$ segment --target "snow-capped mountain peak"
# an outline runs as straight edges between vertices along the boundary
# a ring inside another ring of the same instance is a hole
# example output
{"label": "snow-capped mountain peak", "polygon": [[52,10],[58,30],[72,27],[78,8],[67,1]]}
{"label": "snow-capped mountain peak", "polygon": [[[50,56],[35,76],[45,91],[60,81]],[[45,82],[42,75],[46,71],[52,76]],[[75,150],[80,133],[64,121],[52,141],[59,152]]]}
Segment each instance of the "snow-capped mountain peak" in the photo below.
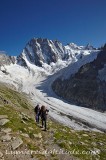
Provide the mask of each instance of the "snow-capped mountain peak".
{"label": "snow-capped mountain peak", "polygon": [[15,58],[16,60],[15,56],[8,56],[5,51],[0,51],[0,66],[10,65],[12,62],[14,65],[15,62]]}
{"label": "snow-capped mountain peak", "polygon": [[[42,66],[42,63],[50,64],[52,62],[56,63],[58,60],[59,59],[64,59],[65,51],[65,47],[58,41],[54,41],[46,39],[36,38],[34,38],[30,41],[29,41],[21,54],[17,59],[18,63],[24,64],[26,64],[22,62],[25,62],[23,56],[23,54],[25,54],[27,59],[32,63],[38,66]],[[21,63],[20,61],[21,59]]]}
{"label": "snow-capped mountain peak", "polygon": [[[76,125],[76,123],[75,122],[70,120],[69,116],[72,116],[81,121],[87,122],[89,124],[99,129],[105,130],[106,128],[105,121],[106,123],[106,116],[102,113],[81,107],[64,102],[64,100],[59,99],[59,97],[55,95],[51,87],[51,86],[56,79],[61,77],[64,78],[62,79],[67,78],[71,75],[73,76],[77,73],[81,66],[96,59],[99,52],[100,51],[95,49],[93,50],[88,50],[74,44],[68,45],[67,47],[65,46],[60,42],[56,40],[54,41],[46,39],[38,38],[34,38],[30,41],[29,41],[25,47],[22,52],[17,58],[17,63],[9,65],[10,64],[5,64],[6,73],[1,70],[0,71],[0,81],[6,83],[10,84],[13,86],[15,86],[18,91],[26,92],[35,104],[38,103],[43,104],[48,107],[50,111],[49,113],[51,117],[53,117],[59,121],[74,128],[75,129],[84,129],[84,127],[82,126]],[[94,119],[94,114],[98,115]],[[76,87],[76,83],[72,86]],[[61,116],[61,113],[66,116]],[[99,78],[100,76],[101,78],[101,72],[100,74]],[[100,117],[102,116],[103,118]]]}
{"label": "snow-capped mountain peak", "polygon": [[80,50],[84,48],[84,46],[78,46],[78,45],[74,43],[70,43],[66,45],[65,48],[68,49],[76,50]]}
{"label": "snow-capped mountain peak", "polygon": [[25,47],[22,52],[17,58],[17,63],[23,66],[29,67],[28,66],[28,65],[26,62],[26,61],[32,64],[37,66],[42,67],[45,69],[46,69],[51,72],[50,70],[52,70],[52,72],[56,72],[59,69],[63,68],[69,64],[83,58],[83,57],[87,55],[92,54],[92,52],[96,52],[96,49],[93,50],[89,48],[90,49],[86,48],[91,46],[83,47],[85,46],[79,46],[73,43],[70,43],[66,46],[65,46],[60,42],[57,40],[50,40],[46,38],[45,39],[41,38],[34,38],[30,40]]}
{"label": "snow-capped mountain peak", "polygon": [[97,49],[93,47],[93,44],[92,46],[89,42],[85,47],[84,49],[87,50],[94,50]]}

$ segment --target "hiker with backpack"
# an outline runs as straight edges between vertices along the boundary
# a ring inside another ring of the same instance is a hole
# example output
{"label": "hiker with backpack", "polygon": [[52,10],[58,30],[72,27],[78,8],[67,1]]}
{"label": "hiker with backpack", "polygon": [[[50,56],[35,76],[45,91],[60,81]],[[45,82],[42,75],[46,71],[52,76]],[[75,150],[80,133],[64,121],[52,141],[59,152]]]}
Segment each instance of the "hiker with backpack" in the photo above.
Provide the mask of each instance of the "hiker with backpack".
{"label": "hiker with backpack", "polygon": [[40,107],[38,103],[34,110],[35,112],[36,122],[39,123],[40,110]]}
{"label": "hiker with backpack", "polygon": [[42,105],[41,108],[40,113],[42,124],[42,129],[44,126],[44,131],[48,130],[47,129],[47,123],[46,125],[47,119],[47,115],[49,111],[49,109],[48,111],[44,105]]}

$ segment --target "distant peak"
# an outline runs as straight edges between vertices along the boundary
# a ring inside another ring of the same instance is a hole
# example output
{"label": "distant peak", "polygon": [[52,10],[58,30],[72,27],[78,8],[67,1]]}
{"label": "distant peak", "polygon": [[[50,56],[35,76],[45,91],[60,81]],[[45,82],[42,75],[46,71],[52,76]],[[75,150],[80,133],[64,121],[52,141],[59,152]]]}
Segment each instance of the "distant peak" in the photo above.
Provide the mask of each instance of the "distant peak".
{"label": "distant peak", "polygon": [[67,44],[66,48],[75,49],[75,50],[78,49],[80,50],[84,48],[84,46],[78,46],[78,45],[74,43],[71,43]]}
{"label": "distant peak", "polygon": [[74,43],[70,43],[67,45],[74,46],[79,46]]}
{"label": "distant peak", "polygon": [[28,43],[29,45],[30,41],[32,43],[37,43],[35,42],[39,43],[51,41],[46,38],[42,38],[38,37],[40,38],[32,38]]}
{"label": "distant peak", "polygon": [[93,44],[92,46],[89,42],[85,47],[85,49],[91,50],[96,48],[93,47]]}

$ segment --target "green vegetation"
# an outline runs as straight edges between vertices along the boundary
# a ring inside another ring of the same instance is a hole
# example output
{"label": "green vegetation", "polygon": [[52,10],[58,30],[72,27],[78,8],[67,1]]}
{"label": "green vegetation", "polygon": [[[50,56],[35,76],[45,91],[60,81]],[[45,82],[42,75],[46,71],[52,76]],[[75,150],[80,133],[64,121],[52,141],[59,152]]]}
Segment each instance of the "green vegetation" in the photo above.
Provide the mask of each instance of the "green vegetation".
{"label": "green vegetation", "polygon": [[57,143],[61,148],[65,149],[66,152],[69,153],[75,157],[77,157],[82,160],[94,160],[98,159],[101,160],[105,160],[106,156],[106,134],[104,133],[89,131],[75,131],[67,127],[63,126],[62,126],[59,124],[51,126],[57,128],[56,131],[54,135],[55,139],[55,143]]}
{"label": "green vegetation", "polygon": [[3,105],[4,102],[4,104],[8,104],[8,103],[17,107],[22,107],[26,109],[29,109],[31,105],[27,99],[24,94],[21,94],[18,92],[9,88],[10,87],[7,87],[2,84],[0,84],[0,101]]}
{"label": "green vegetation", "polygon": [[[50,118],[48,118],[48,130],[47,132],[41,131],[40,125],[36,125],[34,118],[34,114],[32,105],[29,101],[27,95],[22,94],[15,91],[5,86],[0,84],[0,115],[7,115],[10,121],[3,126],[1,127],[6,128],[11,128],[12,130],[11,136],[15,137],[20,136],[23,141],[24,142],[22,147],[25,148],[27,147],[29,150],[36,151],[42,151],[50,149],[56,148],[57,150],[62,149],[66,155],[72,156],[76,158],[79,158],[79,160],[105,160],[106,158],[106,134],[104,133],[89,131],[75,131],[67,127],[62,125]],[[47,159],[46,155],[42,154],[33,154],[30,156],[35,157],[36,157],[40,160],[44,160],[48,159],[53,160],[60,160],[59,154],[54,153],[50,153],[50,154]],[[37,137],[33,134],[37,134],[36,135],[40,133],[42,137],[43,138],[35,138]],[[3,147],[3,143],[0,143],[1,149],[2,150],[4,146]]]}

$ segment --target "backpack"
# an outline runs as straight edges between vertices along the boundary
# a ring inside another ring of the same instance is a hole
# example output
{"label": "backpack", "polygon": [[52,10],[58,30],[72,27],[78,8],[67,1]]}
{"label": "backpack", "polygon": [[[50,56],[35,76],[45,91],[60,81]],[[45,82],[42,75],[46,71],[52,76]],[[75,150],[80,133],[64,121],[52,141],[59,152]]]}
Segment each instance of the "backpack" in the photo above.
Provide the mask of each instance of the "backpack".
{"label": "backpack", "polygon": [[45,109],[47,110],[41,112],[41,118],[44,120],[48,119],[47,118],[47,117],[49,110]]}
{"label": "backpack", "polygon": [[41,112],[41,116],[42,120],[46,120],[47,116],[46,115],[46,110]]}
{"label": "backpack", "polygon": [[37,105],[34,109],[35,113],[37,114],[37,113],[39,109],[39,105]]}

